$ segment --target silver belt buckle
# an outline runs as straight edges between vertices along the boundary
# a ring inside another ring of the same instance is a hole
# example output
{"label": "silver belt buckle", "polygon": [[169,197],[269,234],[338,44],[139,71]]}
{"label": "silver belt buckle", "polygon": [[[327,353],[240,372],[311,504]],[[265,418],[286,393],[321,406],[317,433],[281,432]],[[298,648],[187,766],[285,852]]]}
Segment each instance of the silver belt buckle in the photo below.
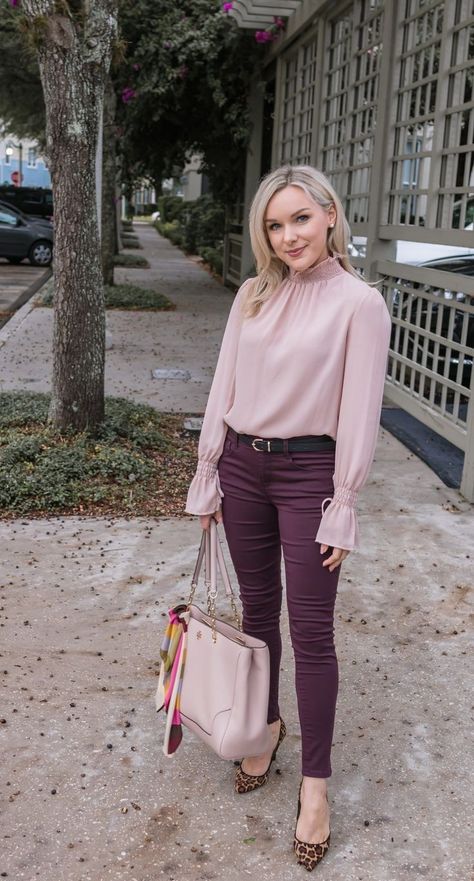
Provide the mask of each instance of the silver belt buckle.
{"label": "silver belt buckle", "polygon": [[271,443],[268,439],[268,442],[261,438],[254,438],[252,441],[251,446],[252,446],[254,450],[262,452],[266,450],[256,447],[255,444],[260,441],[267,444],[267,451],[271,453],[270,443]]}

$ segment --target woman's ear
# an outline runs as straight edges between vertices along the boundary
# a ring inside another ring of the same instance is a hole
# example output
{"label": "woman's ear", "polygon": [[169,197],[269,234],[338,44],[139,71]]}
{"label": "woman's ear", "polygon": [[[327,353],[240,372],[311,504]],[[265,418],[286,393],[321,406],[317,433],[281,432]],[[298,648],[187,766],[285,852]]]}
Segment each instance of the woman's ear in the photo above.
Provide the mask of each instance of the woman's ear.
{"label": "woman's ear", "polygon": [[327,212],[328,214],[328,222],[330,227],[334,227],[337,217],[335,206],[332,202]]}

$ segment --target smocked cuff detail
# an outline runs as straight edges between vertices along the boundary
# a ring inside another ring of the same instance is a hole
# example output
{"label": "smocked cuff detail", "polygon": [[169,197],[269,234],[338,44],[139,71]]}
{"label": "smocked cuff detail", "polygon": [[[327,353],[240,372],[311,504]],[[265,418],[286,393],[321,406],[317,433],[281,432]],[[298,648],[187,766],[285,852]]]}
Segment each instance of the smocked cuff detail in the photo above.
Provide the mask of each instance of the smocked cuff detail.
{"label": "smocked cuff detail", "polygon": [[187,513],[199,515],[213,514],[220,508],[222,499],[224,494],[220,484],[219,474],[216,465],[205,460],[199,460],[194,477],[189,487],[185,509]]}
{"label": "smocked cuff detail", "polygon": [[359,546],[359,533],[357,516],[355,507],[358,495],[357,491],[344,487],[336,487],[332,498],[324,499],[321,506],[322,515],[321,520],[315,539],[319,544],[350,550]]}
{"label": "smocked cuff detail", "polygon": [[355,508],[357,503],[358,496],[358,492],[345,487],[336,487],[333,498],[333,502],[338,502],[342,504],[347,505],[350,507]]}
{"label": "smocked cuff detail", "polygon": [[196,471],[196,477],[212,478],[216,476],[217,470],[217,464],[209,462],[205,460],[199,460]]}

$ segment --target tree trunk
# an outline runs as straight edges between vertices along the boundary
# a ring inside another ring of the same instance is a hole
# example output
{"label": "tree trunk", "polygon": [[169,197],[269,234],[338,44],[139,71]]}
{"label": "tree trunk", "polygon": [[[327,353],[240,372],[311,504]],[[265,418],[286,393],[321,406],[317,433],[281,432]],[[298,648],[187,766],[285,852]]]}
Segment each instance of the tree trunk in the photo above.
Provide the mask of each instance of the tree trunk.
{"label": "tree trunk", "polygon": [[116,229],[115,252],[117,255],[122,249],[122,196],[121,189],[119,183],[117,183],[116,192]]}
{"label": "tree trunk", "polygon": [[101,238],[102,270],[104,284],[113,285],[114,281],[114,256],[116,252],[117,237],[116,222],[116,142],[115,127],[116,95],[110,75],[107,80],[104,98],[103,127],[103,156],[102,179],[102,233]]}
{"label": "tree trunk", "polygon": [[51,171],[54,206],[55,240],[54,275],[54,326],[52,395],[49,417],[59,430],[93,428],[104,419],[105,312],[97,218],[95,172],[98,126],[103,104],[104,86],[110,63],[112,41],[116,33],[117,15],[115,0],[84,0],[80,14],[75,17],[56,13],[57,4],[49,0],[24,0],[22,8],[38,39],[38,57],[46,108],[47,153]]}

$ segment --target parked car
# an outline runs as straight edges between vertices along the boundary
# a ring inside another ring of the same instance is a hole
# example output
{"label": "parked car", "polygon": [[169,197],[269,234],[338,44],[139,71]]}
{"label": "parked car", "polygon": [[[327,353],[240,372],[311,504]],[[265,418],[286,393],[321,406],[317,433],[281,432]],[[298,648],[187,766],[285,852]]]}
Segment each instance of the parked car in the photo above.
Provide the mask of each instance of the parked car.
{"label": "parked car", "polygon": [[[420,297],[413,296],[403,290],[400,279],[400,287],[396,287],[393,292],[393,300],[394,314],[414,327],[400,326],[397,349],[401,353],[406,341],[406,357],[421,365],[426,358],[426,368],[444,377],[447,351],[449,345],[449,366],[446,376],[453,381],[458,381],[458,367],[462,356],[462,368],[459,381],[466,389],[470,387],[473,362],[473,357],[456,349],[456,343],[474,349],[474,312],[466,314],[465,310],[454,308],[444,306],[444,302],[453,301],[474,306],[474,296],[440,286],[436,287],[429,286],[430,293],[439,298],[439,303],[430,301],[422,296],[423,290],[428,290],[428,286],[418,282],[411,282],[411,289],[420,291]],[[418,266],[445,272],[451,272],[468,276],[474,276],[474,255],[462,254],[423,262]],[[446,339],[448,346],[436,342],[417,332],[416,328],[436,334]],[[395,346],[396,328],[395,323],[392,328],[391,349]],[[466,335],[463,341],[463,329]],[[401,300],[401,308],[398,312]]]}
{"label": "parked car", "polygon": [[45,218],[36,217],[26,214],[19,209],[14,207],[8,203],[0,200],[0,208],[7,208],[9,211],[13,212],[20,218],[24,221],[32,221],[39,225],[40,225],[52,231],[53,229],[53,225],[52,221]]}
{"label": "parked car", "polygon": [[6,186],[0,186],[0,200],[9,204],[28,215],[36,217],[41,217],[52,221],[53,215],[53,203],[52,190],[47,188],[35,187],[17,187],[8,185]]}
{"label": "parked car", "polygon": [[35,266],[48,266],[52,263],[54,233],[51,225],[47,226],[43,221],[32,220],[21,215],[11,207],[4,204],[0,206],[0,257],[5,257],[10,263],[19,264],[26,258]]}

